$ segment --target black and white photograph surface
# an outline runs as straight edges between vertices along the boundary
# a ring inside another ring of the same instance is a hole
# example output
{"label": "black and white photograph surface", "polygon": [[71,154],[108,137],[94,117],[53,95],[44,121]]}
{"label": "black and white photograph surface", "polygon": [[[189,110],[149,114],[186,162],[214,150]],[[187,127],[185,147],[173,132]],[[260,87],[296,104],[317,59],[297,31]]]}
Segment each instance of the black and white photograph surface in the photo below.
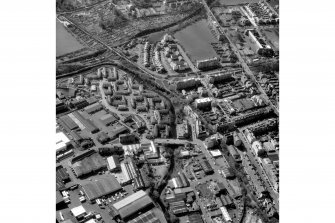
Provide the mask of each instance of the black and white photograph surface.
{"label": "black and white photograph surface", "polygon": [[162,223],[185,223],[189,222],[206,223],[279,223],[279,0],[56,0],[56,220],[61,223],[139,223],[143,222]]}

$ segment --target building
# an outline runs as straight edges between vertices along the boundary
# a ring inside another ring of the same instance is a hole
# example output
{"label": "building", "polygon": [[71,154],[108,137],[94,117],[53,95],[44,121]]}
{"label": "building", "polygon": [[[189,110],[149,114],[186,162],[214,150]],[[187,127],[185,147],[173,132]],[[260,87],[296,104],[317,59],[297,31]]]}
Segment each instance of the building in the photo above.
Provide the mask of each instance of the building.
{"label": "building", "polygon": [[208,98],[204,98],[198,99],[195,100],[195,104],[196,108],[201,109],[207,108],[211,108],[211,103],[213,99],[209,97]]}
{"label": "building", "polygon": [[57,134],[56,132],[56,154],[59,154],[65,152],[69,150],[69,148],[68,148],[71,143],[69,138],[62,132],[58,132]]}
{"label": "building", "polygon": [[136,138],[134,134],[122,134],[120,135],[119,136],[119,140],[121,144],[130,144],[135,142],[136,140]]}
{"label": "building", "polygon": [[205,141],[203,143],[205,148],[209,150],[219,145],[219,143],[218,139],[216,135],[213,135],[205,139]]}
{"label": "building", "polygon": [[59,118],[59,122],[62,127],[69,132],[72,130],[78,129],[80,127],[67,115],[65,115]]}
{"label": "building", "polygon": [[232,222],[232,220],[226,208],[224,207],[220,207],[220,209],[222,213],[223,219],[224,217],[225,222]]}
{"label": "building", "polygon": [[96,181],[92,181],[83,185],[82,186],[83,192],[84,190],[86,196],[90,202],[93,202],[94,200],[107,195],[112,194],[121,190],[122,188],[119,183],[113,175],[109,175],[111,176],[101,178]]}
{"label": "building", "polygon": [[153,207],[153,202],[149,196],[147,195],[145,191],[141,190],[137,192],[136,192],[125,198],[113,204],[112,207],[118,214],[121,218],[121,219],[125,220],[129,219],[133,215],[141,210],[146,209],[150,207]]}
{"label": "building", "polygon": [[203,60],[197,60],[196,63],[196,67],[201,70],[203,70],[217,67],[221,64],[219,64],[219,59],[216,57],[212,58],[211,58]]}
{"label": "building", "polygon": [[73,216],[78,220],[82,219],[86,214],[86,212],[85,208],[81,205],[77,207],[71,209],[71,211],[70,211]]}
{"label": "building", "polygon": [[159,158],[159,151],[153,141],[150,141],[150,143],[146,143],[142,144],[141,145],[140,149],[142,150],[144,154],[147,159],[155,159]]}
{"label": "building", "polygon": [[73,155],[73,151],[71,148],[71,142],[69,138],[62,132],[58,132],[57,134],[56,132],[56,160],[59,161],[72,155]]}
{"label": "building", "polygon": [[189,79],[185,79],[177,82],[176,84],[177,86],[176,85],[177,90],[180,90],[190,88],[197,87],[201,85],[201,79],[199,78],[187,78]]}
{"label": "building", "polygon": [[222,155],[221,151],[218,149],[210,151],[210,154],[215,158],[223,156]]}
{"label": "building", "polygon": [[207,175],[210,174],[214,173],[214,171],[210,164],[207,160],[202,160],[201,159],[200,164],[206,175],[207,173]]}
{"label": "building", "polygon": [[189,132],[187,120],[183,120],[183,123],[181,124],[177,124],[177,138],[180,139],[187,139],[189,136]]}
{"label": "building", "polygon": [[119,137],[120,134],[128,133],[129,131],[130,130],[126,127],[122,125],[123,126],[121,126],[113,131],[111,138],[112,139],[117,139],[115,138]]}
{"label": "building", "polygon": [[221,72],[217,73],[213,75],[208,76],[209,78],[209,83],[215,83],[219,82],[224,81],[231,78],[232,76],[232,72]]}
{"label": "building", "polygon": [[103,144],[107,143],[110,139],[107,133],[103,132],[102,132],[100,133],[99,133],[97,137],[97,141],[98,141],[102,144]]}
{"label": "building", "polygon": [[173,9],[177,9],[186,4],[191,4],[194,2],[191,0],[164,0],[163,3],[163,7],[164,5],[165,9],[169,8]]}
{"label": "building", "polygon": [[[80,178],[91,174],[96,173],[103,169],[106,169],[107,166],[106,163],[99,154],[94,151],[90,152],[89,150],[87,154],[87,156],[85,152],[84,155],[86,156],[80,157],[78,156],[72,159],[72,168],[76,177]],[[77,158],[81,158],[77,161],[73,161],[79,159]]]}
{"label": "building", "polygon": [[130,223],[145,223],[143,222],[152,223],[158,223],[162,222],[160,221],[152,210],[149,211],[144,213],[129,221],[127,222]]}
{"label": "building", "polygon": [[119,157],[115,155],[114,155],[112,156],[111,156],[107,158],[108,168],[111,172],[116,172],[121,171],[121,166],[119,161]]}
{"label": "building", "polygon": [[110,114],[106,114],[104,115],[99,119],[101,123],[105,125],[106,126],[108,126],[118,121],[117,120],[114,116],[115,115]]}
{"label": "building", "polygon": [[[80,126],[79,127],[83,128],[83,127],[87,129],[91,134],[95,134],[95,133],[99,132],[99,128],[97,128],[95,124],[90,120],[89,119],[85,119],[78,111],[75,111],[72,113],[73,115],[77,121],[76,123]],[[71,117],[70,114],[69,116]]]}

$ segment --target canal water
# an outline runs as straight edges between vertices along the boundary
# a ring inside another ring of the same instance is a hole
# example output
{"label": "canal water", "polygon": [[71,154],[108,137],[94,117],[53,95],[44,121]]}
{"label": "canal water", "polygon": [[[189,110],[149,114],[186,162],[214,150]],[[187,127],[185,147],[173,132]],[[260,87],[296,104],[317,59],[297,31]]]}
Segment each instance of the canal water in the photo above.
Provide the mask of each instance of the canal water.
{"label": "canal water", "polygon": [[198,60],[210,58],[218,56],[214,50],[210,43],[218,42],[211,32],[205,19],[203,19],[175,33],[174,36],[179,42],[190,56],[192,60]]}
{"label": "canal water", "polygon": [[84,48],[84,46],[77,41],[65,28],[63,24],[56,19],[56,56],[60,56],[77,50]]}

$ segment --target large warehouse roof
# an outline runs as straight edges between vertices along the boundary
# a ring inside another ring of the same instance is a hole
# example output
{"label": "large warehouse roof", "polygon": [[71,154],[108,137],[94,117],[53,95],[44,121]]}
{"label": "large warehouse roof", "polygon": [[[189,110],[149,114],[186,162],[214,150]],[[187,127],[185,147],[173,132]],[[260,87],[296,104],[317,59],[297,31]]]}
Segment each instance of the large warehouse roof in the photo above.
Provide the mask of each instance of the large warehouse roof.
{"label": "large warehouse roof", "polygon": [[68,115],[66,115],[61,117],[60,118],[60,119],[63,123],[60,124],[65,124],[67,128],[71,129],[69,130],[73,130],[79,127],[78,126]]}
{"label": "large warehouse roof", "polygon": [[160,221],[152,211],[147,211],[149,212],[146,212],[142,214],[130,221],[127,222],[129,223],[160,223]]}
{"label": "large warehouse roof", "polygon": [[120,185],[114,176],[113,177],[112,175],[107,178],[101,178],[97,180],[99,181],[94,181],[86,184],[82,186],[85,193],[89,200],[93,200],[103,196],[117,191],[121,189],[121,187]]}
{"label": "large warehouse roof", "polygon": [[150,197],[142,190],[139,191],[114,204],[113,206],[119,213],[121,218],[123,219],[135,213],[153,203]]}
{"label": "large warehouse roof", "polygon": [[130,204],[134,201],[138,199],[147,195],[145,191],[141,190],[123,199],[118,202],[117,202],[112,206],[117,210],[118,210]]}
{"label": "large warehouse roof", "polygon": [[75,173],[77,177],[79,177],[83,175],[89,174],[95,171],[97,171],[107,166],[105,162],[99,154],[95,153],[90,156],[86,157],[83,159],[79,161],[74,163],[72,166]]}
{"label": "large warehouse roof", "polygon": [[105,114],[107,115],[103,115],[100,119],[101,123],[105,124],[103,125],[108,125],[117,121],[117,120],[114,116],[110,114]]}
{"label": "large warehouse roof", "polygon": [[100,104],[93,104],[88,106],[85,108],[85,111],[90,114],[100,110],[103,109],[102,105]]}

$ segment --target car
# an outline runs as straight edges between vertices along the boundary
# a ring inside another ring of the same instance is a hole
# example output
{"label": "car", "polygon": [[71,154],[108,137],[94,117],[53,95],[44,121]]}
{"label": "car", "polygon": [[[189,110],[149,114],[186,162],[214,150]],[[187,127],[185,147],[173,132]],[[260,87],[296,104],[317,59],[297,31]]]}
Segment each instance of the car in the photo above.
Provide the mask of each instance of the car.
{"label": "car", "polygon": [[112,198],[114,202],[115,200],[114,196],[113,195]]}

